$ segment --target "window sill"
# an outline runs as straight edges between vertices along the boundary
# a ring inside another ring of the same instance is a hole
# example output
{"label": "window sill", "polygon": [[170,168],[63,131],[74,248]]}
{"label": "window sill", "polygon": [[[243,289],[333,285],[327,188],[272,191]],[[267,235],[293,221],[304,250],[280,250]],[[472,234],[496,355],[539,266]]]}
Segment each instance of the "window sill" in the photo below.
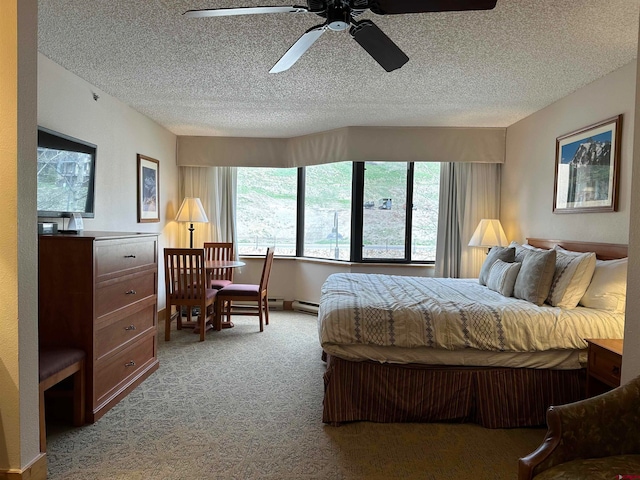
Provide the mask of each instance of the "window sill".
{"label": "window sill", "polygon": [[[295,261],[305,263],[328,265],[334,265],[348,267],[355,266],[359,268],[391,267],[400,268],[427,268],[434,269],[434,263],[411,263],[389,262],[360,262],[340,261],[329,259],[306,257],[284,256],[276,256],[274,260],[281,261]],[[240,260],[264,259],[264,257],[259,255],[240,255]]]}

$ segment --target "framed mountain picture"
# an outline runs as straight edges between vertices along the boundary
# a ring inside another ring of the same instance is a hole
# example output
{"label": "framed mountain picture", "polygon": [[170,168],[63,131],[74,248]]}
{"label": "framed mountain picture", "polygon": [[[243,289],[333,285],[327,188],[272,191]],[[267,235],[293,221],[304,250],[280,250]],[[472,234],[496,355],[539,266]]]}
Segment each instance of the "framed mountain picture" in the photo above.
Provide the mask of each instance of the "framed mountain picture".
{"label": "framed mountain picture", "polygon": [[160,222],[159,203],[159,161],[137,153],[137,203],[138,223],[156,222]]}
{"label": "framed mountain picture", "polygon": [[617,211],[622,114],[558,137],[556,141],[556,160],[553,213],[561,213],[612,212]]}

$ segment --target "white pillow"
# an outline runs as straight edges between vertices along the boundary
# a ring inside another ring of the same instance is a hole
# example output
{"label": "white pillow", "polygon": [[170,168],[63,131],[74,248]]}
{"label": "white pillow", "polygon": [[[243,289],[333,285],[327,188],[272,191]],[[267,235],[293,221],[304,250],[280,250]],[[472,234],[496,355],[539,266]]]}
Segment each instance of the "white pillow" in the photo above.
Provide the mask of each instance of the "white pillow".
{"label": "white pillow", "polygon": [[514,286],[522,263],[508,263],[498,259],[493,264],[490,269],[487,281],[487,287],[492,290],[497,292],[507,297],[512,297]]}
{"label": "white pillow", "polygon": [[592,252],[575,252],[566,250],[556,245],[555,249],[557,253],[554,276],[547,300],[550,305],[567,309],[572,309],[576,307],[586,291],[592,279],[596,263],[596,255]]}
{"label": "white pillow", "polygon": [[609,260],[604,261],[600,260],[596,261],[595,270],[590,284],[585,293],[580,301],[581,305],[586,307],[613,311],[619,313],[624,313],[626,301],[627,271],[628,258]]}

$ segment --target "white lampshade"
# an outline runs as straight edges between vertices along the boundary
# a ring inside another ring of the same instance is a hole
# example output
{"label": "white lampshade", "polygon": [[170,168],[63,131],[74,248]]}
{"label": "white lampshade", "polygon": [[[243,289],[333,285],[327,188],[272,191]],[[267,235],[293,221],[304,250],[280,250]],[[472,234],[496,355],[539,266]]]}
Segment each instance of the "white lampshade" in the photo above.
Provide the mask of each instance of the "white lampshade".
{"label": "white lampshade", "polygon": [[509,243],[499,220],[497,219],[482,219],[475,231],[468,245],[470,246],[479,247],[505,246]]}
{"label": "white lampshade", "polygon": [[175,220],[180,222],[203,223],[208,223],[208,219],[201,202],[199,198],[191,197],[185,197],[177,213]]}

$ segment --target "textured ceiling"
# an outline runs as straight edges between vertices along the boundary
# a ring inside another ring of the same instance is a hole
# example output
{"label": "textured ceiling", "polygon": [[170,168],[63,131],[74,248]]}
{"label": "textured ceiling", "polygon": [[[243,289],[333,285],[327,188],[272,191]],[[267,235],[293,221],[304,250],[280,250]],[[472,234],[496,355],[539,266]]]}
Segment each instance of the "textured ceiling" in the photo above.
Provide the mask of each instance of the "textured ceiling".
{"label": "textured ceiling", "polygon": [[180,14],[189,9],[293,4],[282,0],[39,0],[39,51],[60,65],[151,118],[177,135],[288,137],[348,126],[465,126],[506,127],[636,58],[640,0],[498,0],[495,10],[480,12],[453,12],[379,16],[368,12],[358,19],[371,18],[410,58],[408,64],[388,74],[345,32],[326,32],[289,71],[272,75],[268,71],[303,32],[323,21],[313,14],[277,14],[188,19]]}

